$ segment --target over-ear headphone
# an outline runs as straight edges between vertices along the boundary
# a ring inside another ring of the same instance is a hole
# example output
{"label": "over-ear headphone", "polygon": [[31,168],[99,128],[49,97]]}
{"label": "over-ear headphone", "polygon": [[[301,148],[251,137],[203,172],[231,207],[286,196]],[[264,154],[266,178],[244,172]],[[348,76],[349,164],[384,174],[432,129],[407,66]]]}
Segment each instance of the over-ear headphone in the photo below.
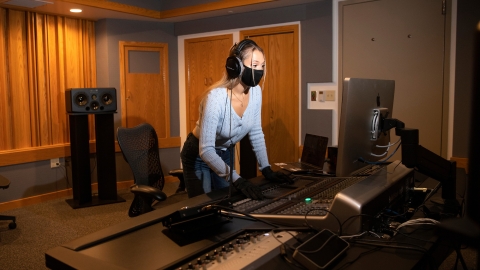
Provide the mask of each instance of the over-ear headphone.
{"label": "over-ear headphone", "polygon": [[245,39],[236,44],[231,48],[229,56],[226,61],[226,63],[225,67],[229,78],[233,79],[238,77],[242,72],[244,68],[243,62],[242,61],[239,57],[242,50],[246,45],[251,44],[258,46],[253,40],[247,39]]}

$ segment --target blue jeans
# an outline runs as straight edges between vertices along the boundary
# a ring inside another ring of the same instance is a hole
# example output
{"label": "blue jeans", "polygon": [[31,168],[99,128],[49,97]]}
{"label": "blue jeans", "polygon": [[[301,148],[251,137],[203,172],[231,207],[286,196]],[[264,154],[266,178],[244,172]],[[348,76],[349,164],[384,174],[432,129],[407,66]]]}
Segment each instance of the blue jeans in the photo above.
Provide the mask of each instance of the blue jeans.
{"label": "blue jeans", "polygon": [[[214,189],[219,189],[230,186],[225,178],[220,177],[203,161],[199,155],[199,141],[191,132],[187,137],[181,152],[181,157],[186,188],[189,198],[197,196],[211,191]],[[230,149],[225,150],[216,150],[216,153],[221,157],[224,162],[230,166]]]}

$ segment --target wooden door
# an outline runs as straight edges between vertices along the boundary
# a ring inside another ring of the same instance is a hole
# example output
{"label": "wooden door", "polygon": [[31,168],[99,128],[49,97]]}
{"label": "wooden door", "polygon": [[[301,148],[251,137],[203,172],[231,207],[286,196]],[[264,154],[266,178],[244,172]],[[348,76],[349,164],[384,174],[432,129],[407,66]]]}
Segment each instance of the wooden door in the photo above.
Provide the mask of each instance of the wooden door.
{"label": "wooden door", "polygon": [[225,35],[197,38],[189,39],[185,39],[186,95],[187,132],[191,132],[194,128],[199,116],[199,105],[204,92],[215,82],[222,78],[225,68],[225,62],[233,43],[233,36],[230,34]]}
{"label": "wooden door", "polygon": [[240,31],[240,39],[249,38],[255,41],[258,45],[264,49],[266,60],[266,73],[259,85],[263,87],[262,100],[262,126],[265,137],[268,155],[270,164],[281,162],[287,162],[298,161],[299,155],[299,96],[298,61],[299,57],[298,50],[298,25],[286,26]]}
{"label": "wooden door", "polygon": [[[346,77],[354,77],[378,79],[395,79],[395,98],[393,112],[393,117],[403,121],[407,127],[419,129],[421,145],[440,155],[446,156],[448,104],[448,90],[444,86],[444,77],[446,65],[445,54],[448,50],[445,46],[445,36],[446,14],[442,13],[443,0],[426,0],[422,1],[410,0],[399,1],[393,0],[384,0],[380,1],[346,1],[341,3],[340,40],[340,73],[339,84]],[[392,142],[397,140],[392,137]],[[396,159],[400,158],[398,153]]]}
{"label": "wooden door", "polygon": [[161,147],[175,146],[179,146],[179,138],[170,138],[170,120],[169,97],[168,68],[168,44],[164,43],[134,42],[120,42],[121,97],[122,127],[133,127],[144,122],[148,122],[155,128]]}

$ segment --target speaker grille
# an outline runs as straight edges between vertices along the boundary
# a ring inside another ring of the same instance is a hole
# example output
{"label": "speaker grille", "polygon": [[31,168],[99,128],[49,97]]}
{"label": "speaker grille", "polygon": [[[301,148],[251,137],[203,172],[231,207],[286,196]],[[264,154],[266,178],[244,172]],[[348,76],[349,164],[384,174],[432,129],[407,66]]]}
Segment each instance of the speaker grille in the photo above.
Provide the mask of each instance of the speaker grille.
{"label": "speaker grille", "polygon": [[80,93],[76,95],[75,99],[75,103],[79,106],[83,106],[87,105],[88,101],[88,97],[83,93]]}
{"label": "speaker grille", "polygon": [[108,113],[115,112],[117,109],[116,88],[73,88],[71,89],[67,89],[65,93],[66,101],[66,109],[68,113],[85,113],[89,114],[98,113]]}
{"label": "speaker grille", "polygon": [[113,100],[113,97],[108,93],[106,93],[102,95],[102,99],[101,99],[104,105],[108,105],[112,104]]}

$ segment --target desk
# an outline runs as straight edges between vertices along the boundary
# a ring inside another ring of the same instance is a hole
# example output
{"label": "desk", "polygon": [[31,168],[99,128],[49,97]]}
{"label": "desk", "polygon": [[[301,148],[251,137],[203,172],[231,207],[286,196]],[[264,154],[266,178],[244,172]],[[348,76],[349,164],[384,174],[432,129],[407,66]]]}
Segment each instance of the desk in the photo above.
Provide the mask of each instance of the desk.
{"label": "desk", "polygon": [[[56,269],[64,269],[68,268],[85,269],[162,269],[174,266],[195,254],[202,254],[229,238],[233,237],[241,231],[249,229],[267,229],[266,225],[255,221],[238,218],[233,218],[231,222],[225,224],[217,229],[199,234],[197,239],[177,239],[168,236],[168,231],[161,223],[161,219],[185,206],[194,206],[222,198],[228,190],[219,190],[183,201],[148,213],[111,227],[75,240],[47,251],[45,256],[47,268]],[[436,242],[432,243],[414,240],[413,243],[421,246],[429,251],[427,258],[417,251],[389,249],[385,248],[361,257],[349,269],[403,269],[422,268],[429,263],[430,254],[440,259],[433,264],[438,265],[450,251],[435,234],[433,230],[423,228],[411,231],[413,236]],[[354,259],[363,252],[373,248],[355,244],[331,267],[338,268]],[[294,267],[285,262],[279,255],[266,262],[265,266],[286,269]]]}

